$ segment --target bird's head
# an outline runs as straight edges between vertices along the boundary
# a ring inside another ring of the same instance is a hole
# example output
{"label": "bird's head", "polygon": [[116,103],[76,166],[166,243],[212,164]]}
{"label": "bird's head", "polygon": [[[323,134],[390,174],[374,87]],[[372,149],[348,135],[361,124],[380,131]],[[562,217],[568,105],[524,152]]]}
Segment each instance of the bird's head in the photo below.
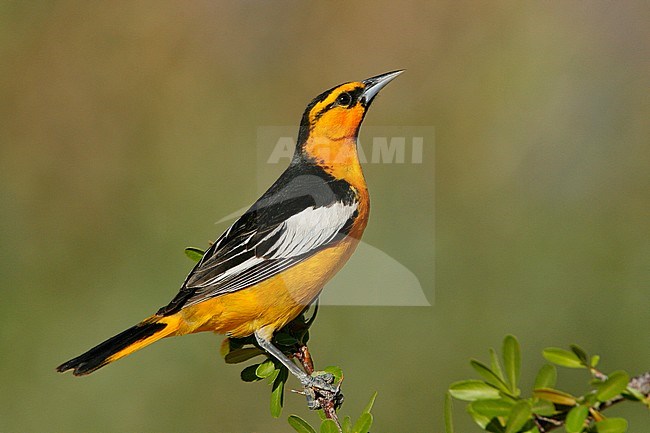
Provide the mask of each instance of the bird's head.
{"label": "bird's head", "polygon": [[351,142],[355,145],[360,126],[371,103],[380,90],[404,71],[398,70],[366,79],[362,81],[345,83],[334,87],[322,93],[309,103],[302,117],[298,140],[297,156],[303,156],[306,151],[311,158],[316,157],[328,161],[332,159],[334,155],[323,156],[323,151],[333,149],[340,150],[341,142]]}

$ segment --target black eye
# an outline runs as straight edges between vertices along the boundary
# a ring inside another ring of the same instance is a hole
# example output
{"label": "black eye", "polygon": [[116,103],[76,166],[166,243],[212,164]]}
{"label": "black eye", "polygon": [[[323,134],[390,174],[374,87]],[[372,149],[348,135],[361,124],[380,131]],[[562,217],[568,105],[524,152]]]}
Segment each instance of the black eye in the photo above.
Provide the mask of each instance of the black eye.
{"label": "black eye", "polygon": [[348,107],[351,103],[352,102],[352,98],[350,94],[346,92],[338,96],[337,101],[337,105]]}

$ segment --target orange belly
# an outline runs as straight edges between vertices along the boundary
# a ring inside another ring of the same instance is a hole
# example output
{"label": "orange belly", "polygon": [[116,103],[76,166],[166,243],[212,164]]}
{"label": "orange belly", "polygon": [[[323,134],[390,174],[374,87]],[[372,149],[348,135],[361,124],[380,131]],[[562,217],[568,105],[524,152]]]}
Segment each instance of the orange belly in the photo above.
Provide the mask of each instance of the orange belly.
{"label": "orange belly", "polygon": [[254,286],[231,293],[222,295],[182,309],[178,314],[182,317],[182,323],[176,335],[205,331],[215,331],[223,334],[227,333],[234,337],[245,337],[259,330],[264,335],[270,338],[274,332],[282,327],[299,315],[301,311],[319,295],[323,287],[341,268],[347,261],[357,246],[359,240],[349,236],[337,245],[324,249],[313,256],[281,273]]}

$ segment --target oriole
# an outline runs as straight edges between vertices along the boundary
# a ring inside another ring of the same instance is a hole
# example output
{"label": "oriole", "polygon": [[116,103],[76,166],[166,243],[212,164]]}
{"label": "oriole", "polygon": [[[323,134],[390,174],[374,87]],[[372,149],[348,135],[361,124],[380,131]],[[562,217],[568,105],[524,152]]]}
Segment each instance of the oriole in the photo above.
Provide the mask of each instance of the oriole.
{"label": "oriole", "polygon": [[403,71],[394,71],[360,81],[342,84],[322,93],[309,103],[302,117],[294,156],[288,167],[274,184],[235,222],[219,237],[189,274],[178,293],[169,304],[150,317],[58,367],[59,373],[72,369],[75,376],[88,374],[162,338],[205,331],[213,331],[235,337],[254,336],[259,346],[283,363],[305,386],[319,385],[270,342],[274,333],[296,317],[317,298],[323,287],[342,267],[353,253],[365,229],[369,214],[369,196],[357,153],[357,138],[360,126],[371,103],[379,91]]}

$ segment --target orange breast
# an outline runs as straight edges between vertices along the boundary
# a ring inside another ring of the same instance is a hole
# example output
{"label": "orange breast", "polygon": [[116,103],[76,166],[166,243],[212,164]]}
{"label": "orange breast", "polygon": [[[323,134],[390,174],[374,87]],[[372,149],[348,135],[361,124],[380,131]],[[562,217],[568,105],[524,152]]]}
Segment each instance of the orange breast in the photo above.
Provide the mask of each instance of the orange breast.
{"label": "orange breast", "polygon": [[181,315],[184,323],[177,334],[185,334],[204,331],[215,331],[219,333],[227,333],[235,337],[242,337],[250,335],[257,330],[262,330],[265,335],[269,337],[277,330],[292,320],[319,295],[323,287],[344,265],[354,251],[358,243],[358,238],[349,236],[337,245],[324,249],[313,256],[282,273],[251,287],[233,293],[222,295],[183,309],[177,314]]}

